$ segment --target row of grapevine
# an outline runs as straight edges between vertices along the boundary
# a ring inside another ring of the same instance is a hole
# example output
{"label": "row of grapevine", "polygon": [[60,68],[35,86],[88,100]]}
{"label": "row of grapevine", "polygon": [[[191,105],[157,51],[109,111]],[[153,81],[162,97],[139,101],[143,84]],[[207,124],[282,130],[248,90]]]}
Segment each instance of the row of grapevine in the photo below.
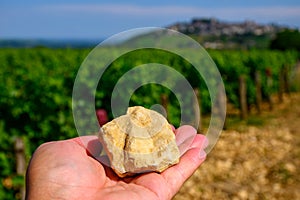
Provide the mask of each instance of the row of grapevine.
{"label": "row of grapevine", "polygon": [[[33,49],[0,49],[0,177],[2,184],[0,184],[0,199],[13,199],[18,197],[17,189],[23,182],[23,177],[18,176],[15,169],[15,156],[13,144],[17,137],[23,138],[26,147],[25,154],[28,161],[35,148],[43,142],[68,138],[78,136],[74,124],[72,112],[72,93],[73,85],[78,69],[90,50],[86,49],[54,49],[37,48]],[[208,51],[219,69],[225,84],[228,101],[239,107],[238,80],[240,75],[244,75],[247,80],[248,100],[250,104],[255,102],[255,96],[254,75],[256,71],[260,71],[262,75],[262,90],[264,94],[277,91],[279,87],[278,76],[282,67],[286,65],[292,67],[300,56],[296,52],[262,51]],[[193,88],[199,88],[201,95],[201,103],[202,111],[208,113],[210,109],[210,98],[204,81],[200,74],[186,60],[171,53],[160,50],[147,49],[134,51],[120,57],[111,64],[100,79],[96,94],[95,103],[96,109],[100,108],[105,109],[112,119],[110,100],[115,85],[121,77],[133,67],[148,63],[159,63],[173,68],[186,77]],[[130,92],[135,92],[130,97],[129,105],[142,105],[146,107],[161,103],[161,95],[168,96],[168,118],[176,127],[180,121],[180,106],[177,97],[169,88],[156,84],[146,84],[135,91],[131,91],[129,87],[124,87],[124,92],[117,98],[124,99]],[[161,82],[167,84],[170,88],[182,83],[176,82],[173,76],[161,76]],[[139,72],[139,76],[132,77],[137,82],[145,77],[150,78],[155,78],[155,72],[151,73],[147,70]],[[270,89],[266,84],[268,75],[272,77],[273,82]],[[192,105],[192,99],[188,96],[183,96],[187,104]],[[88,79],[83,81],[87,88],[94,83]],[[88,69],[87,73],[93,74],[95,71]],[[108,53],[117,53],[107,49]],[[82,119],[88,121],[93,119]],[[83,93],[87,95],[93,94]]]}
{"label": "row of grapevine", "polygon": [[[243,75],[246,77],[247,89],[247,99],[250,105],[255,103],[255,73],[258,72],[261,74],[262,82],[262,92],[264,97],[267,98],[267,95],[278,92],[279,88],[279,76],[283,68],[287,68],[291,72],[296,63],[299,58],[298,53],[293,51],[282,52],[278,51],[246,51],[242,52],[236,51],[211,51],[210,54],[218,67],[222,76],[225,85],[227,96],[230,102],[239,107],[239,83],[238,81],[240,76]],[[268,79],[273,81],[271,84],[268,84]]]}
{"label": "row of grapevine", "polygon": [[16,163],[14,149],[14,143],[19,136],[23,139],[26,147],[25,152],[27,162],[36,147],[40,144],[47,141],[67,138],[76,136],[76,131],[73,124],[71,105],[72,86],[76,72],[82,61],[87,54],[89,50],[74,50],[26,49],[1,49],[0,52],[0,150],[0,176],[2,184],[0,184],[0,199],[14,199],[19,197],[17,190],[20,185],[24,184],[23,177],[18,176],[15,167]]}

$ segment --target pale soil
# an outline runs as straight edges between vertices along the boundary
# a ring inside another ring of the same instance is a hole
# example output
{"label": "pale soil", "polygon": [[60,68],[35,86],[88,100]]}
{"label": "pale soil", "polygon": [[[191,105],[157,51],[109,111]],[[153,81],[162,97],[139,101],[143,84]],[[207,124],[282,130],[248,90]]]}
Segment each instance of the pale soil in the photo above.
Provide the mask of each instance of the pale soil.
{"label": "pale soil", "polygon": [[[222,134],[216,146],[208,156],[207,159],[184,185],[179,192],[174,198],[175,200],[188,199],[208,199],[221,200],[265,199],[269,200],[276,199],[282,200],[293,199],[293,200],[300,199],[300,98],[300,94],[293,94],[289,96],[285,96],[283,103],[276,103],[273,111],[267,111],[266,106],[261,116],[249,116],[255,123],[249,126],[246,122],[237,122],[228,125],[226,129]],[[227,122],[230,124],[230,116]]]}

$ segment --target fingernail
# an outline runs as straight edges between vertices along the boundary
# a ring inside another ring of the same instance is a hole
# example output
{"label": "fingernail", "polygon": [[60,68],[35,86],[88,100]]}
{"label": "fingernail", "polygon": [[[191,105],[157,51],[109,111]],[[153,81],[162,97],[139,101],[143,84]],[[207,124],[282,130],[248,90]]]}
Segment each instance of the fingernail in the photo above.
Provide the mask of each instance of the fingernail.
{"label": "fingernail", "polygon": [[201,160],[205,158],[206,158],[206,152],[203,150],[201,150],[199,154],[199,159]]}
{"label": "fingernail", "polygon": [[204,149],[208,146],[209,142],[207,138],[206,136],[204,140],[201,148]]}

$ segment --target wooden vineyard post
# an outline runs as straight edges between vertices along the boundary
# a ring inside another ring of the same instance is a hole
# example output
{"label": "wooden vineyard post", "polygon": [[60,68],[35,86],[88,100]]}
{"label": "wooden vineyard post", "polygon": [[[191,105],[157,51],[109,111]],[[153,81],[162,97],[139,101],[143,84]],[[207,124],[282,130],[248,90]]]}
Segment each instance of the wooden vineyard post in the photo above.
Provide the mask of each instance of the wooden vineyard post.
{"label": "wooden vineyard post", "polygon": [[168,96],[166,94],[162,94],[161,97],[161,104],[165,110],[166,114],[167,121],[168,119],[169,121],[168,107]]}
{"label": "wooden vineyard post", "polygon": [[224,86],[220,83],[218,83],[217,87],[217,91],[214,102],[212,106],[212,114],[215,116],[213,120],[211,120],[211,125],[225,129],[226,129],[226,104],[227,102],[226,97],[225,90]]}
{"label": "wooden vineyard post", "polygon": [[239,93],[240,107],[241,117],[242,119],[246,119],[248,114],[247,103],[247,99],[246,82],[245,78],[242,74],[239,78]]}
{"label": "wooden vineyard post", "polygon": [[271,98],[272,92],[271,93],[273,84],[272,76],[272,72],[270,68],[267,68],[265,74],[266,74],[267,84],[266,82],[267,86],[267,100],[269,104],[269,109],[272,110],[273,110],[273,105],[272,96]]}
{"label": "wooden vineyard post", "polygon": [[255,71],[255,81],[256,97],[256,107],[259,114],[261,113],[262,96],[261,83],[261,75],[259,71]]}
{"label": "wooden vineyard post", "polygon": [[288,94],[289,96],[290,94],[290,90],[289,75],[289,65],[285,64],[287,65],[284,65],[283,70],[283,82],[284,92]]}
{"label": "wooden vineyard post", "polygon": [[[220,83],[219,85],[218,88],[218,96],[217,101],[218,99],[218,105],[219,111],[218,115],[221,120],[224,120],[225,119],[223,126],[223,129],[226,129],[226,110],[227,102],[225,90],[224,85],[223,87]],[[225,106],[225,108],[222,107]],[[224,94],[223,92],[224,91]]]}
{"label": "wooden vineyard post", "polygon": [[200,92],[198,88],[194,88],[194,92],[196,97],[195,101],[193,103],[193,107],[196,114],[195,125],[195,127],[198,126],[197,132],[200,133],[202,132],[202,127],[203,129],[202,125],[201,110],[201,101]]}
{"label": "wooden vineyard post", "polygon": [[279,86],[278,95],[278,99],[279,103],[282,103],[283,101],[284,85],[284,70],[282,67],[279,74]]}
{"label": "wooden vineyard post", "polygon": [[[15,141],[14,147],[16,156],[16,171],[17,175],[21,176],[25,176],[26,168],[25,151],[25,146],[22,138],[21,137],[17,137]],[[19,192],[22,200],[25,199],[25,186],[23,186],[19,188]]]}

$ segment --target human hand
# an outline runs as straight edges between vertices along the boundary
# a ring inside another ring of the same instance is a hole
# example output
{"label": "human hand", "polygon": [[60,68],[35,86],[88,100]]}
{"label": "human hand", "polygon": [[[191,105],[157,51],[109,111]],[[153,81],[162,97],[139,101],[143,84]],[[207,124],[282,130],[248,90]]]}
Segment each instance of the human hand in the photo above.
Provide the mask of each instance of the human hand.
{"label": "human hand", "polygon": [[158,199],[163,200],[170,199],[175,195],[186,180],[187,180],[206,158],[206,154],[203,150],[207,144],[207,140],[205,136],[196,133],[196,130],[190,126],[183,126],[175,130],[177,144],[182,155],[179,163],[167,169],[161,173],[152,172],[131,177],[121,179],[108,167],[100,163],[95,155],[99,155],[102,149],[101,144],[96,136],[84,136],[62,141],[45,143],[37,149],[32,158],[27,171],[26,180],[26,199],[73,199],[83,199],[87,200],[98,199],[132,199]]}

